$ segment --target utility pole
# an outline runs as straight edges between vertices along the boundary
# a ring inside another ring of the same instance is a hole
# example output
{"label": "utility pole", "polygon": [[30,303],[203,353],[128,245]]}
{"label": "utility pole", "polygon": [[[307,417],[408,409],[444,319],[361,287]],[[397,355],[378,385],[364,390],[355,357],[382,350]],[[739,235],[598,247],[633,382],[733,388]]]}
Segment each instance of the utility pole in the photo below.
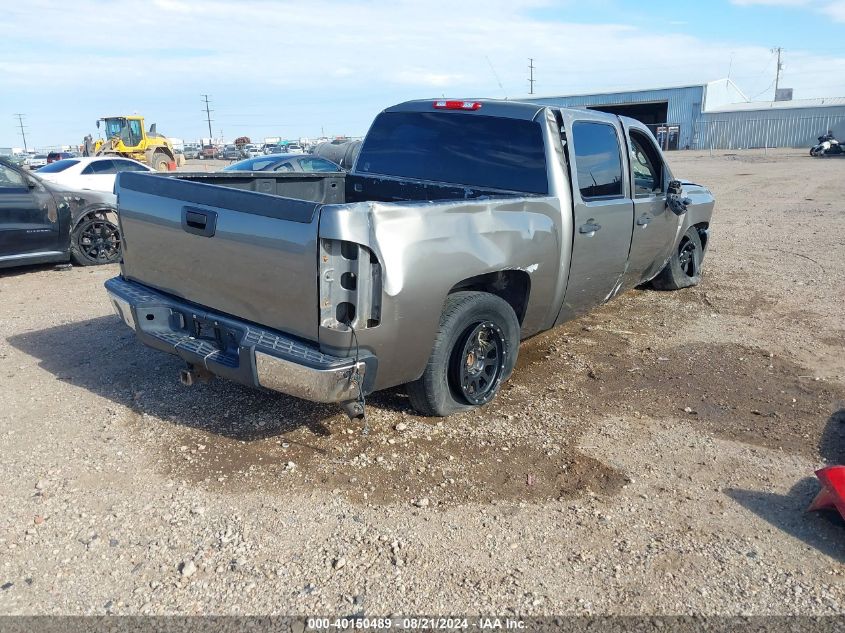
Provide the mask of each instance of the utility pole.
{"label": "utility pole", "polygon": [[782,47],[778,47],[772,50],[772,52],[777,54],[777,65],[776,69],[775,90],[775,97],[776,97],[779,85],[779,80],[783,65],[781,61]]}
{"label": "utility pole", "polygon": [[209,100],[207,94],[203,94],[204,101],[205,105],[205,111],[207,116],[207,120],[209,135],[209,142],[213,142],[213,137],[212,128],[211,124],[212,120],[210,117]]}
{"label": "utility pole", "polygon": [[529,58],[529,94],[534,95],[534,71],[535,67],[533,65],[533,58]]}
{"label": "utility pole", "polygon": [[13,115],[18,118],[19,123],[20,131],[23,141],[24,147],[24,151],[27,152],[27,146],[25,132],[25,127],[23,124],[23,119],[25,115],[18,113]]}

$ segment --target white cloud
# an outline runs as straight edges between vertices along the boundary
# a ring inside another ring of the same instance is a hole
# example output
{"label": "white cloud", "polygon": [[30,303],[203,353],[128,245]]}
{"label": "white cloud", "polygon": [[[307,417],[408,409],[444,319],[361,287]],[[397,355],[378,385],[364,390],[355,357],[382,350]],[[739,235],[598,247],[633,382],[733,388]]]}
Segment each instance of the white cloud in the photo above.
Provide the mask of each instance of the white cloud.
{"label": "white cloud", "polygon": [[837,22],[845,23],[845,1],[829,2],[825,3],[821,10],[825,14]]}
{"label": "white cloud", "polygon": [[813,3],[813,0],[731,0],[732,4],[740,6],[770,6],[793,7],[805,6]]}
{"label": "white cloud", "polygon": [[[0,145],[8,145],[15,135],[11,113],[27,112],[32,133],[80,139],[99,115],[138,111],[157,121],[166,134],[189,137],[204,131],[198,95],[211,94],[215,131],[259,133],[288,129],[311,135],[324,131],[363,133],[373,115],[386,106],[405,99],[435,96],[519,96],[527,93],[528,57],[534,58],[537,94],[550,95],[698,83],[725,76],[733,53],[732,76],[749,95],[760,93],[772,82],[773,64],[770,49],[684,34],[682,24],[668,30],[632,27],[620,13],[620,24],[583,24],[535,18],[533,9],[559,8],[562,3],[540,0],[392,0],[348,2],[341,0],[155,0],[142,6],[131,0],[76,0],[72,3],[33,0],[6,6],[0,26],[0,74],[4,96],[0,101]],[[839,72],[843,60],[789,51],[783,84],[795,88],[797,97],[845,93],[845,73]],[[845,2],[806,0],[807,5],[838,15]],[[733,0],[736,4],[797,2],[801,0]],[[63,108],[52,108],[55,94],[63,95]],[[820,83],[819,68],[830,71]]]}
{"label": "white cloud", "polygon": [[845,23],[845,1],[841,0],[731,0],[731,3],[738,6],[764,6],[790,8],[805,8],[826,15],[837,22]]}

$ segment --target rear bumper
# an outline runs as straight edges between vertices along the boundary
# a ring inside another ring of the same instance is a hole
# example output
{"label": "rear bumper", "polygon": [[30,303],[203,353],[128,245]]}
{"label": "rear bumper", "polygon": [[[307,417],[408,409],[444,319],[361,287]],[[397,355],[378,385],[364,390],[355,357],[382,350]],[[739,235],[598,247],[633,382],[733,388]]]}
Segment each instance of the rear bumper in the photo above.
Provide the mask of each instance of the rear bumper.
{"label": "rear bumper", "polygon": [[208,311],[183,300],[158,292],[138,283],[116,277],[106,281],[105,286],[114,309],[128,327],[134,330],[140,341],[151,347],[180,357],[193,366],[203,368],[213,374],[253,387],[260,387],[312,401],[325,403],[355,400],[374,382],[377,359],[371,355],[362,355],[356,364],[354,359],[331,356],[323,353],[314,344],[231,317]]}

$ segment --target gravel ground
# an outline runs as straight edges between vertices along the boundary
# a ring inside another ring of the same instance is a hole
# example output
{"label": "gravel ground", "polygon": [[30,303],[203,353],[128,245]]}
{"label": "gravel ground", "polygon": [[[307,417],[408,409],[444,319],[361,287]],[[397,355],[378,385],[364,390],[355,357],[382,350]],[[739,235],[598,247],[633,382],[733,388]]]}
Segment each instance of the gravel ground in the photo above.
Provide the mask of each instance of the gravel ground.
{"label": "gravel ground", "polygon": [[388,614],[392,613],[609,614],[840,614],[845,608],[845,526],[837,514],[803,512],[818,488],[813,469],[845,460],[845,263],[845,160],[812,160],[799,151],[723,154],[680,152],[669,155],[675,173],[711,186],[718,200],[702,285],[674,293],[636,290],[574,322],[523,343],[517,372],[494,404],[444,420],[415,417],[400,389],[374,395],[369,405],[371,433],[365,437],[333,407],[257,392],[218,380],[185,389],[176,380],[181,361],[141,346],[110,309],[101,285],[118,267],[55,269],[48,267],[0,271],[0,614]]}

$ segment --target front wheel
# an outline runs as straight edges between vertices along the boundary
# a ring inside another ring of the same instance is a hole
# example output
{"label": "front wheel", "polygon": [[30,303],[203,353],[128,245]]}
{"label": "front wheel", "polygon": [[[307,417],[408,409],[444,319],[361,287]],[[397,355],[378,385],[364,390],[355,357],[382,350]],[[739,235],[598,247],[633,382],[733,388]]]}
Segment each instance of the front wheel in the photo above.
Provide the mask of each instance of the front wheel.
{"label": "front wheel", "polygon": [[704,254],[704,250],[698,230],[695,226],[690,226],[682,237],[677,248],[661,271],[651,282],[652,287],[659,290],[675,290],[697,285],[700,281],[702,262]]}
{"label": "front wheel", "polygon": [[77,265],[84,266],[115,263],[120,261],[121,255],[121,249],[120,236],[118,227],[103,215],[97,214],[86,217],[80,222],[72,233],[70,250],[73,263]]}
{"label": "front wheel", "polygon": [[419,413],[426,416],[446,416],[459,411],[486,404],[496,396],[502,384],[512,373],[518,353],[520,331],[518,319],[510,305],[502,299],[489,293],[463,291],[449,295],[441,315],[440,326],[423,376],[406,386],[412,407]]}
{"label": "front wheel", "polygon": [[165,172],[169,171],[169,158],[165,154],[157,152],[153,154],[151,162],[153,169],[159,172]]}

